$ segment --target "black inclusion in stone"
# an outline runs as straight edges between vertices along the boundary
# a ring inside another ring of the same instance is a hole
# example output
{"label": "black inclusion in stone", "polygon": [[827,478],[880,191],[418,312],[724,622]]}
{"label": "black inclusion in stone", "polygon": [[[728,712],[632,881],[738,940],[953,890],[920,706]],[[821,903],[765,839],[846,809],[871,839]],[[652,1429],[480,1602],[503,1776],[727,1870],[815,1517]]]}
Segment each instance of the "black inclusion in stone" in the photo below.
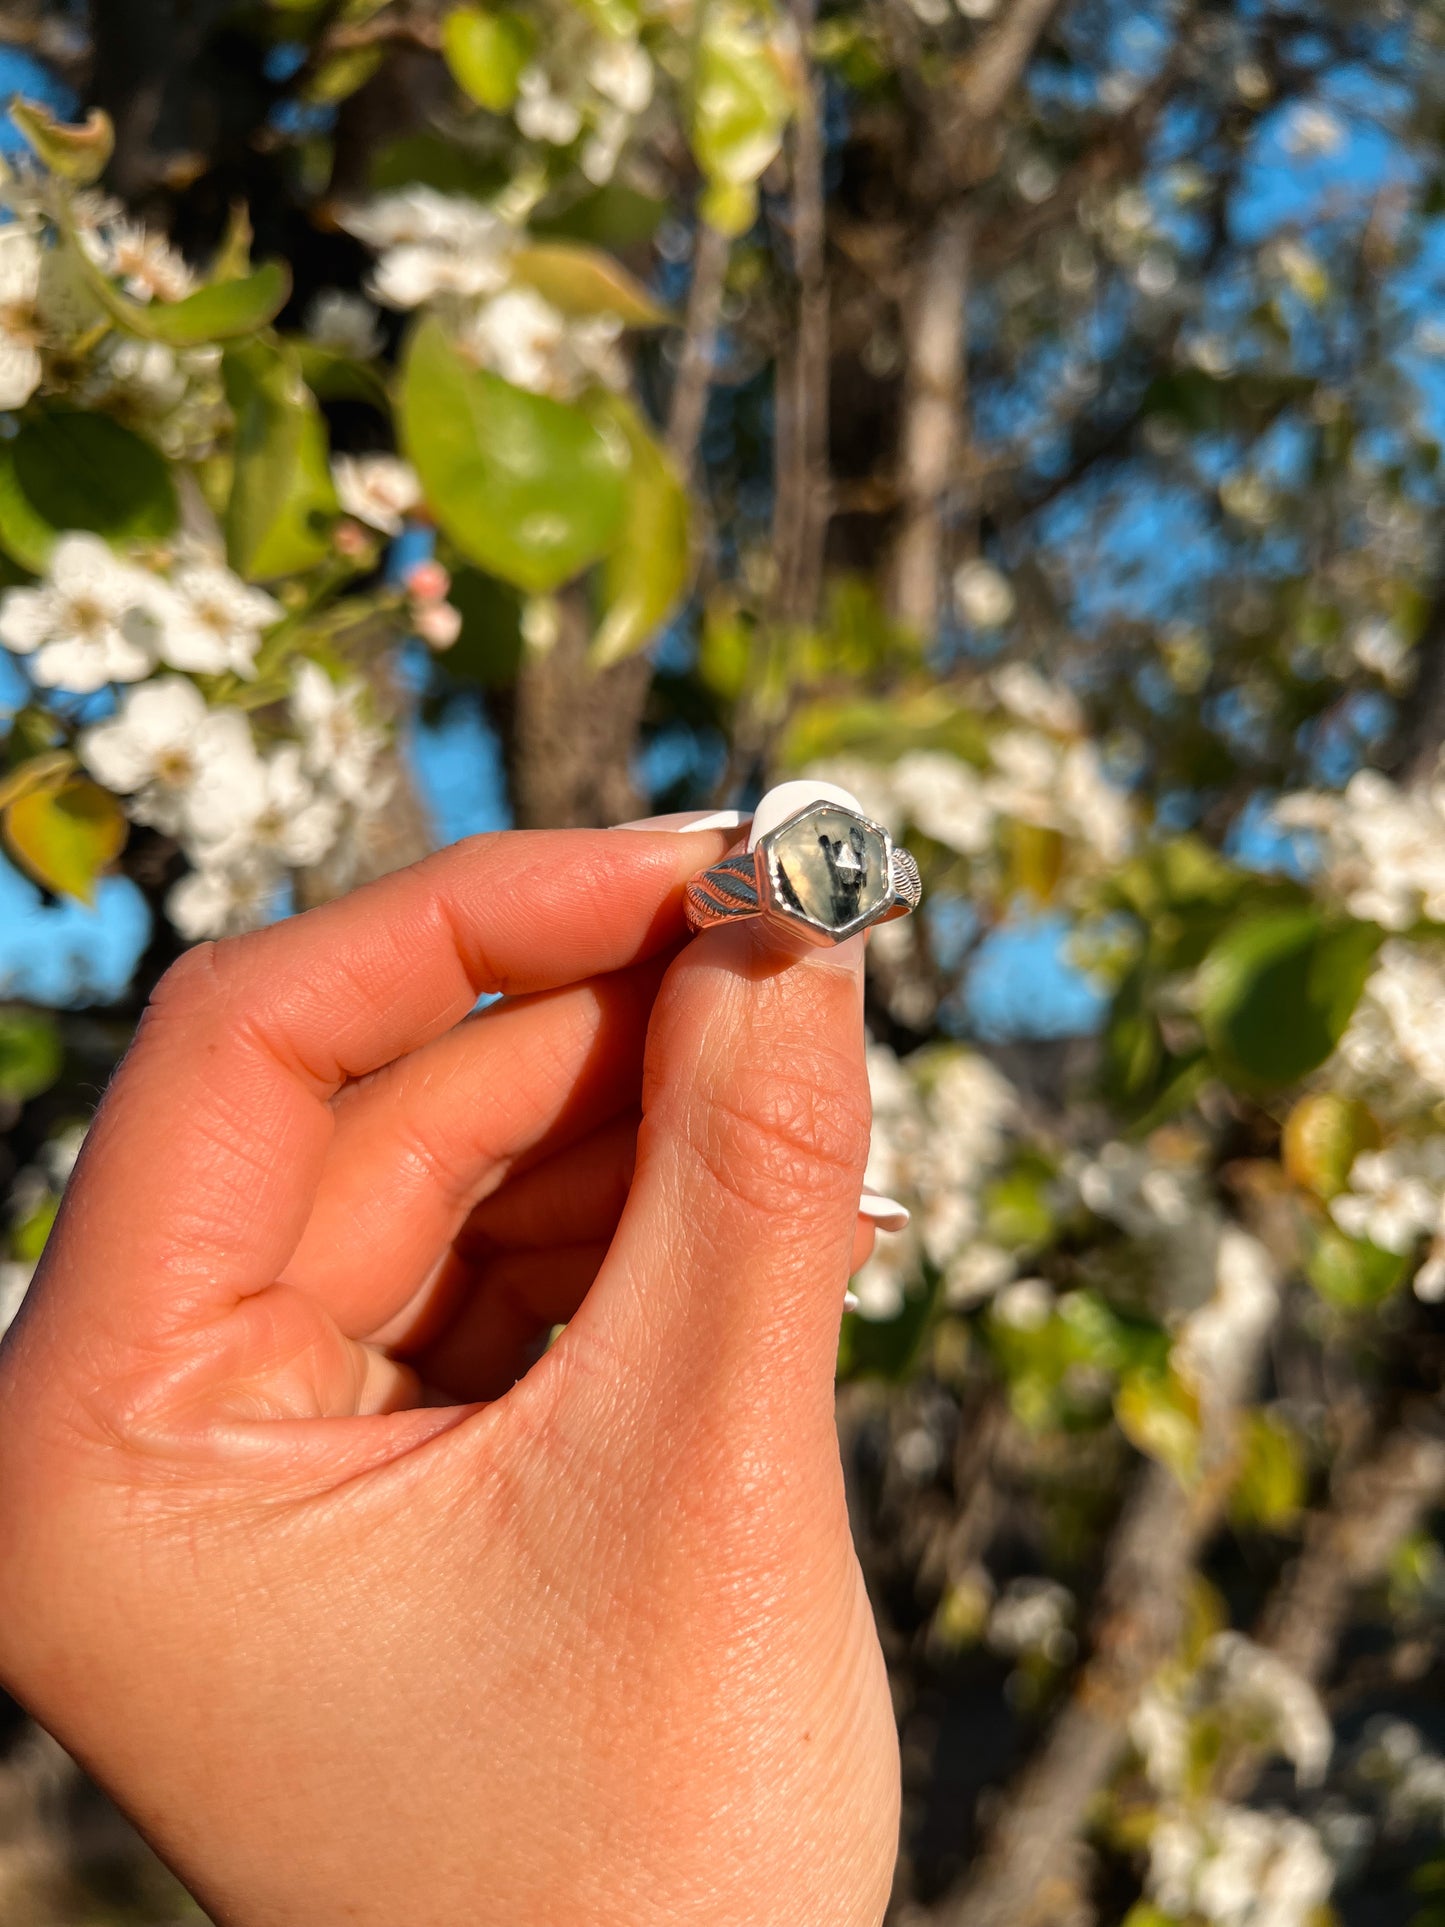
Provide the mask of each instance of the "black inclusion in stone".
{"label": "black inclusion in stone", "polygon": [[818,840],[827,860],[829,871],[833,928],[842,928],[859,915],[861,894],[867,877],[866,844],[862,832],[855,827],[849,830],[848,844],[856,861],[854,868],[839,867],[844,847],[842,838],[830,839],[825,832],[820,832]]}

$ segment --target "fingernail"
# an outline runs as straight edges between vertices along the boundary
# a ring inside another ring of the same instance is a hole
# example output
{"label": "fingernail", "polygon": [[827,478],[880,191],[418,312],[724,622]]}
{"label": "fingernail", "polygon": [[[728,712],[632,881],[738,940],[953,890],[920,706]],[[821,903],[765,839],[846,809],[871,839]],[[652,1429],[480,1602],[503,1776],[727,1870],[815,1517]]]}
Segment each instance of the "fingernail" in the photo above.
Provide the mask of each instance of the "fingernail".
{"label": "fingernail", "polygon": [[843,1303],[845,1312],[855,1312],[859,1309],[860,1301],[856,1294],[850,1290],[845,1290]]}
{"label": "fingernail", "polygon": [[618,829],[653,831],[663,830],[678,831],[736,830],[744,826],[750,819],[750,813],[733,809],[705,812],[678,812],[635,820],[612,826]]}
{"label": "fingernail", "polygon": [[901,1202],[865,1189],[860,1199],[859,1214],[876,1225],[879,1230],[893,1232],[903,1231],[911,1221],[911,1212]]}

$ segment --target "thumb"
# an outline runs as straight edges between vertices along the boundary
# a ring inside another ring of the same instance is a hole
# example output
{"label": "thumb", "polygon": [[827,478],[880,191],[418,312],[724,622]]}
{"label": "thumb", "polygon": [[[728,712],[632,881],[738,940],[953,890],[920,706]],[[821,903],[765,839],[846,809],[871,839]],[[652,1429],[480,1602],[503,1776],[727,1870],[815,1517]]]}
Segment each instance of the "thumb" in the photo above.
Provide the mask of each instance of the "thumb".
{"label": "thumb", "polygon": [[716,928],[693,941],[672,965],[656,999],[648,1036],[636,1175],[612,1250],[572,1332],[583,1348],[595,1337],[613,1368],[646,1402],[649,1419],[669,1433],[728,1414],[755,1440],[769,1440],[791,1458],[811,1436],[836,1460],[832,1392],[839,1328],[869,1143],[870,1114],[863,1027],[864,937],[798,954],[774,931],[752,921]]}

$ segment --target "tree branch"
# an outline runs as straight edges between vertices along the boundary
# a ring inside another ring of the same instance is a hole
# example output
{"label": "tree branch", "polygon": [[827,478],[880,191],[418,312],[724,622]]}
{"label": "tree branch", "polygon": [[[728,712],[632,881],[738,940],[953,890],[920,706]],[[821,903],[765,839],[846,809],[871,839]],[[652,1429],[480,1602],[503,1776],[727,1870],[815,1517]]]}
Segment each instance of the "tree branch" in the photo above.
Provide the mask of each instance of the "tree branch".
{"label": "tree branch", "polygon": [[937,619],[948,490],[958,467],[967,381],[966,316],[976,218],[967,191],[991,175],[996,165],[992,129],[1061,0],[1015,0],[1003,18],[979,44],[953,88],[934,90],[924,175],[940,202],[924,242],[906,325],[906,368],[900,448],[902,510],[890,566],[889,603],[896,620],[919,634],[931,634]]}
{"label": "tree branch", "polygon": [[729,238],[702,221],[697,226],[691,283],[682,346],[670,401],[665,444],[685,482],[691,478],[703,429],[715,355],[720,312],[730,252]]}
{"label": "tree branch", "polygon": [[[1179,1643],[1191,1572],[1223,1509],[1233,1465],[1237,1410],[1252,1386],[1278,1307],[1277,1288],[1261,1245],[1235,1229],[1224,1236],[1239,1241],[1228,1255],[1221,1244],[1220,1287],[1205,1315],[1232,1322],[1227,1345],[1215,1343],[1207,1376],[1199,1383],[1201,1438],[1198,1476],[1186,1487],[1165,1467],[1152,1463],[1142,1470],[1111,1541],[1092,1631],[1091,1654],[1039,1751],[1012,1788],[978,1861],[955,1898],[936,1910],[938,1927],[1028,1927],[1065,1863],[1068,1848],[1084,1828],[1092,1804],[1107,1785],[1127,1749],[1130,1718],[1154,1676]],[[1225,1279],[1225,1264],[1254,1267],[1254,1281],[1232,1301]],[[1255,1289],[1267,1276],[1272,1288],[1266,1300]]]}
{"label": "tree branch", "polygon": [[[816,613],[829,508],[828,418],[830,351],[829,292],[825,260],[824,151],[818,81],[811,71],[800,95],[792,136],[791,243],[797,290],[797,329],[785,331],[777,366],[777,403],[775,441],[777,582],[774,603],[776,615],[784,622],[807,622]],[[792,14],[801,44],[806,48],[814,24],[814,0],[793,0]]]}
{"label": "tree branch", "polygon": [[[1337,1478],[1327,1506],[1309,1517],[1300,1554],[1287,1569],[1263,1613],[1255,1638],[1313,1684],[1322,1684],[1331,1669],[1356,1594],[1382,1578],[1396,1549],[1433,1507],[1445,1498],[1445,1439],[1438,1410],[1422,1401],[1408,1409],[1396,1424],[1378,1434],[1371,1448]],[[1221,1796],[1236,1802],[1248,1797],[1266,1757],[1254,1748],[1236,1755],[1218,1778]]]}

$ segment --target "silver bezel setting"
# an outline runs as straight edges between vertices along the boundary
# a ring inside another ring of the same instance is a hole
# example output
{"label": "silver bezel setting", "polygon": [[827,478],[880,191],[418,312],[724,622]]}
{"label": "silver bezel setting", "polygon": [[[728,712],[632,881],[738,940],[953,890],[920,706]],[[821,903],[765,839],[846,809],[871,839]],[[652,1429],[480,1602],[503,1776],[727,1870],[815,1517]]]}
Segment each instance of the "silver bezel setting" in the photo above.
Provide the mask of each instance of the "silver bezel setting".
{"label": "silver bezel setting", "polygon": [[[886,827],[841,803],[819,799],[802,807],[765,834],[756,845],[758,891],[762,910],[814,945],[823,946],[841,943],[883,919],[898,901],[894,863],[894,842]],[[783,898],[774,860],[777,841],[806,819],[817,814],[845,815],[882,839],[884,852],[884,871],[889,891],[883,901],[835,929]]]}

